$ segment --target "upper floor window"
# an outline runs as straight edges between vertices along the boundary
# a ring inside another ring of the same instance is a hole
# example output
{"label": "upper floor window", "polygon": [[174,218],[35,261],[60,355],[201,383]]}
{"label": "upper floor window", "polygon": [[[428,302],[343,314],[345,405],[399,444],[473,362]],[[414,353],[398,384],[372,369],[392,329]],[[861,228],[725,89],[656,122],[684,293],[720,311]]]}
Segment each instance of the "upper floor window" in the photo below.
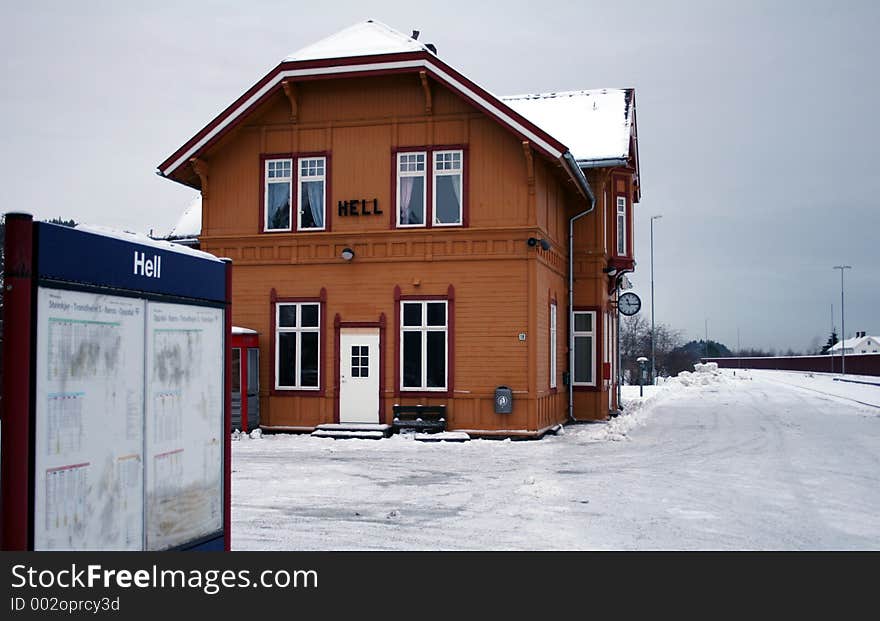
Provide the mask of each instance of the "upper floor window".
{"label": "upper floor window", "polygon": [[439,226],[458,225],[462,224],[463,161],[463,152],[459,150],[434,151],[433,203],[433,224]]}
{"label": "upper floor window", "polygon": [[323,230],[325,219],[325,200],[326,178],[325,171],[326,157],[299,158],[299,194],[298,198],[299,212],[298,230]]}
{"label": "upper floor window", "polygon": [[397,153],[395,158],[396,212],[396,227],[402,227],[462,226],[465,220],[465,149],[429,148],[425,150],[402,151]]}
{"label": "upper floor window", "polygon": [[397,154],[397,203],[398,207],[397,226],[401,227],[412,226],[424,226],[425,222],[426,200],[426,152],[407,152]]}
{"label": "upper floor window", "polygon": [[266,160],[265,165],[264,209],[265,217],[264,227],[266,231],[291,231],[291,198],[292,176],[292,159],[286,159]]}
{"label": "upper floor window", "polygon": [[616,204],[616,229],[617,241],[616,245],[617,251],[617,255],[622,256],[627,256],[627,229],[626,225],[627,221],[626,206],[627,199],[623,196],[618,196]]}
{"label": "upper floor window", "polygon": [[[327,157],[317,157],[287,158],[269,159],[265,161],[264,178],[264,230],[268,232],[292,231],[294,227],[292,203],[295,196],[297,208],[296,230],[301,231],[325,230],[326,199]],[[297,189],[294,195],[294,169],[297,174]]]}

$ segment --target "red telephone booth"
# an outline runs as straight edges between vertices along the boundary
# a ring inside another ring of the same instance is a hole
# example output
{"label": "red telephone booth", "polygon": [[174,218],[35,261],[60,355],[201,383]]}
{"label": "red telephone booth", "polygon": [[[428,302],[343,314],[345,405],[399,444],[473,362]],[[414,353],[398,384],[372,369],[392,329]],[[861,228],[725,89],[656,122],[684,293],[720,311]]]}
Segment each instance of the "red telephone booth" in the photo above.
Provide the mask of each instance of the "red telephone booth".
{"label": "red telephone booth", "polygon": [[239,429],[243,432],[258,428],[260,423],[259,408],[259,350],[258,333],[251,329],[233,326],[231,342],[232,378],[232,400],[231,425],[233,429]]}

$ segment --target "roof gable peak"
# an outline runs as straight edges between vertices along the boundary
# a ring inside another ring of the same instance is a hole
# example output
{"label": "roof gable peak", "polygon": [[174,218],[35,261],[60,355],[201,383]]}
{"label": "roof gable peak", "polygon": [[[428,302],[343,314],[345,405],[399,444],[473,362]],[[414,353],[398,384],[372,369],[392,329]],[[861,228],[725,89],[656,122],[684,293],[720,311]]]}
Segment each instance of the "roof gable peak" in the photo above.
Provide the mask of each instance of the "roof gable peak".
{"label": "roof gable peak", "polygon": [[282,60],[285,62],[308,61],[338,58],[431,51],[426,45],[383,23],[372,19],[357,23],[292,53]]}

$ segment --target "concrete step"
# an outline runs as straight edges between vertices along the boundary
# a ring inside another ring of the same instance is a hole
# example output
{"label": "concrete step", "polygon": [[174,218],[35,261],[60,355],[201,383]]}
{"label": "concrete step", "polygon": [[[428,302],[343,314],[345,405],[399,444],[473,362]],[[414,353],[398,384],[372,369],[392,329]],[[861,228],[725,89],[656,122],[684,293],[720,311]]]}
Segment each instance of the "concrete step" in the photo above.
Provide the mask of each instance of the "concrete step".
{"label": "concrete step", "polygon": [[318,425],[311,435],[317,437],[336,438],[341,439],[345,438],[378,439],[389,437],[393,430],[390,425],[374,423],[336,423]]}
{"label": "concrete step", "polygon": [[425,442],[463,442],[468,441],[472,438],[465,432],[447,431],[442,432],[432,433],[414,433],[414,440]]}

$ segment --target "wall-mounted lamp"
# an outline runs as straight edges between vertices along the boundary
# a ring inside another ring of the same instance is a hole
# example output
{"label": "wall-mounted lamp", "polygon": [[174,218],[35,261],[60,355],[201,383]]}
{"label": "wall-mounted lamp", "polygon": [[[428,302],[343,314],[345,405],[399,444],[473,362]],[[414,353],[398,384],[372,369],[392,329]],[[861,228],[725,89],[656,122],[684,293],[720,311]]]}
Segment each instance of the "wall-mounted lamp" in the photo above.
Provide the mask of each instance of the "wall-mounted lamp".
{"label": "wall-mounted lamp", "polygon": [[346,261],[351,261],[355,256],[354,252],[351,248],[347,247],[342,250],[341,254],[341,258]]}
{"label": "wall-mounted lamp", "polygon": [[532,237],[527,239],[527,243],[531,248],[539,244],[540,244],[541,248],[546,251],[550,249],[551,247],[550,243],[545,239],[539,239]]}

